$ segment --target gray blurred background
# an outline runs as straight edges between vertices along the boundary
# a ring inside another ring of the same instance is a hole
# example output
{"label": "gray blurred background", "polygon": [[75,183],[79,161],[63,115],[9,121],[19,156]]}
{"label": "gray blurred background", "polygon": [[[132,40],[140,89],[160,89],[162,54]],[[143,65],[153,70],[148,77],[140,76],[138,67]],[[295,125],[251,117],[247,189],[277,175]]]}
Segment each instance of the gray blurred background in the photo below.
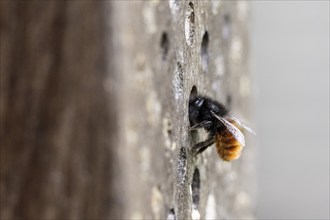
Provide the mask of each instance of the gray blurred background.
{"label": "gray blurred background", "polygon": [[256,119],[258,138],[258,188],[257,217],[263,219],[267,218],[276,219],[284,218],[307,219],[329,219],[329,213],[329,1],[254,1],[251,5],[252,24],[251,29],[251,68],[254,78],[254,85],[256,96]]}

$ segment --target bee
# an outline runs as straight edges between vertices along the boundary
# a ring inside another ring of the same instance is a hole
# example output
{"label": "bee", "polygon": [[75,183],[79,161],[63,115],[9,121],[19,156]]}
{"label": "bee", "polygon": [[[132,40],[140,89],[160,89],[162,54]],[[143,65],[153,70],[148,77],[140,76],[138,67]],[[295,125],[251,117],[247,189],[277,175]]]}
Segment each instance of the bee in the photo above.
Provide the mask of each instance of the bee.
{"label": "bee", "polygon": [[202,128],[208,132],[208,138],[202,142],[198,143],[193,147],[197,152],[197,154],[201,153],[205,150],[210,146],[215,143],[217,151],[219,157],[225,161],[229,161],[234,160],[239,158],[242,150],[245,145],[245,139],[243,134],[240,130],[244,129],[254,134],[255,134],[253,130],[247,126],[240,122],[240,120],[231,115],[228,109],[221,103],[208,97],[204,96],[197,96],[189,100],[189,120],[191,126],[189,130],[194,130]]}

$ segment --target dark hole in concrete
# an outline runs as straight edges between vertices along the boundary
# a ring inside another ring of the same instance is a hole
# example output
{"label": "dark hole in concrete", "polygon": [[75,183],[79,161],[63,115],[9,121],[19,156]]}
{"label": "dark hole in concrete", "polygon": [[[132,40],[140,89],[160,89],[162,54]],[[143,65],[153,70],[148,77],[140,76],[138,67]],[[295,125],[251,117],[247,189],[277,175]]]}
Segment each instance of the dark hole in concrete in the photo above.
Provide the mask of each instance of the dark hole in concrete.
{"label": "dark hole in concrete", "polygon": [[197,95],[197,87],[194,85],[191,90],[190,94],[189,99],[190,100],[194,99]]}
{"label": "dark hole in concrete", "polygon": [[192,2],[189,2],[188,6],[189,4],[188,12],[189,10],[190,14],[188,16],[190,22],[193,23],[194,23],[195,19],[194,12],[194,6]]}
{"label": "dark hole in concrete", "polygon": [[208,50],[209,36],[208,31],[205,31],[205,32],[202,39],[201,50],[201,54],[202,70],[205,72],[207,72],[208,68],[208,61],[209,57],[208,54]]}
{"label": "dark hole in concrete", "polygon": [[186,13],[185,27],[185,31],[186,41],[189,46],[191,46],[192,45],[194,41],[195,29],[195,25],[194,23],[195,21],[194,6],[192,2],[189,2]]}
{"label": "dark hole in concrete", "polygon": [[162,59],[165,60],[166,60],[169,48],[169,40],[166,32],[163,32],[161,38],[160,47],[161,45],[162,53]]}
{"label": "dark hole in concrete", "polygon": [[189,19],[192,24],[194,23],[195,19],[194,11],[193,10],[189,16]]}
{"label": "dark hole in concrete", "polygon": [[231,95],[228,94],[226,97],[226,106],[230,109],[232,105],[232,99]]}
{"label": "dark hole in concrete", "polygon": [[231,22],[231,18],[229,14],[227,13],[225,14],[224,15],[224,21],[227,25],[228,24]]}
{"label": "dark hole in concrete", "polygon": [[231,32],[231,18],[229,14],[227,13],[225,13],[223,17],[223,22],[224,24],[222,30],[222,34],[225,40],[229,40],[232,38],[230,38],[232,30]]}
{"label": "dark hole in concrete", "polygon": [[193,11],[194,7],[194,6],[192,2],[189,2],[189,6]]}
{"label": "dark hole in concrete", "polygon": [[168,213],[167,218],[167,220],[176,220],[175,212],[174,208],[171,208]]}
{"label": "dark hole in concrete", "polygon": [[171,138],[172,136],[172,123],[169,121],[168,120],[167,127],[167,132],[169,137]]}
{"label": "dark hole in concrete", "polygon": [[191,186],[192,190],[192,198],[193,204],[197,210],[199,204],[200,198],[200,173],[198,168],[195,168],[193,175],[192,184]]}
{"label": "dark hole in concrete", "polygon": [[[196,98],[197,94],[197,87],[194,85],[192,88],[190,93],[188,107],[189,107],[188,114],[190,114],[190,101],[191,101]],[[191,136],[193,141],[194,140],[196,139],[196,132],[192,131],[191,132],[190,134],[193,136]],[[191,123],[190,115],[188,116],[189,118],[190,126],[192,122]]]}

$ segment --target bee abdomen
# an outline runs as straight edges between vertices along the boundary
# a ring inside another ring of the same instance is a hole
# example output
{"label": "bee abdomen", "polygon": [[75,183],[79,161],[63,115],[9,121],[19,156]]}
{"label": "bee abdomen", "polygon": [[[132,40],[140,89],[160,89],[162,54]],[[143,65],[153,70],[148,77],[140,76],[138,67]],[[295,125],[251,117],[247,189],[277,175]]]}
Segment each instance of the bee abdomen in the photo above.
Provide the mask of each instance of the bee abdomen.
{"label": "bee abdomen", "polygon": [[226,161],[230,161],[233,160],[238,159],[241,153],[243,147],[235,138],[234,139],[230,133],[226,132],[225,134],[220,134],[216,135],[215,141],[217,150],[217,152],[220,158]]}

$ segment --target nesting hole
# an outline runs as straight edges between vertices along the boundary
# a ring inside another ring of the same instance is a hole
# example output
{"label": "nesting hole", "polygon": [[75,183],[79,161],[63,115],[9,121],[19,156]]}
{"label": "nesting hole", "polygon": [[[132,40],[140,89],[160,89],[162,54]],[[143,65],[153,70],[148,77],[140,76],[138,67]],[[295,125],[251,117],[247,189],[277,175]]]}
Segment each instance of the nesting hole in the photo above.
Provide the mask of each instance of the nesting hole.
{"label": "nesting hole", "polygon": [[231,18],[229,14],[227,13],[225,13],[224,16],[224,21],[227,25],[228,24],[231,22]]}
{"label": "nesting hole", "polygon": [[195,32],[195,21],[194,6],[192,2],[189,2],[188,5],[186,12],[185,27],[185,36],[187,44],[190,46],[193,44]]}
{"label": "nesting hole", "polygon": [[[192,121],[191,123],[190,113],[191,115],[190,102],[196,98],[197,96],[197,87],[194,85],[191,90],[189,98],[189,108],[188,113],[189,111],[189,117],[188,115],[190,124],[191,126]],[[193,135],[192,138],[194,140],[196,139],[196,135]],[[194,132],[191,132],[192,135]]]}
{"label": "nesting hole", "polygon": [[188,18],[191,24],[194,24],[195,20],[194,7],[193,3],[191,2],[189,2],[188,14]]}
{"label": "nesting hole", "polygon": [[193,10],[194,8],[194,6],[192,2],[188,2],[190,3],[188,4],[191,9]]}
{"label": "nesting hole", "polygon": [[200,173],[198,168],[195,168],[193,175],[192,184],[191,183],[192,193],[192,200],[193,204],[195,207],[197,209],[199,205],[200,197]]}
{"label": "nesting hole", "polygon": [[231,108],[232,104],[232,96],[228,94],[226,97],[226,104],[228,108]]}
{"label": "nesting hole", "polygon": [[175,212],[174,208],[171,208],[168,213],[167,218],[167,220],[176,220]]}
{"label": "nesting hole", "polygon": [[189,98],[189,100],[191,100],[197,97],[197,87],[194,85],[191,90]]}
{"label": "nesting hole", "polygon": [[207,72],[208,70],[208,58],[209,60],[208,50],[209,36],[208,31],[205,31],[205,32],[202,39],[201,50],[201,56],[202,68],[203,72]]}
{"label": "nesting hole", "polygon": [[224,38],[228,40],[230,39],[231,31],[230,25],[231,21],[231,18],[229,14],[227,13],[225,13],[223,18],[224,22],[223,28],[222,30],[222,34]]}
{"label": "nesting hole", "polygon": [[172,121],[168,120],[166,126],[166,130],[169,137],[172,137],[172,131],[173,127],[171,122]]}
{"label": "nesting hole", "polygon": [[166,32],[163,32],[161,38],[160,44],[162,52],[162,59],[165,60],[166,60],[168,54],[169,48],[169,41],[168,36]]}

